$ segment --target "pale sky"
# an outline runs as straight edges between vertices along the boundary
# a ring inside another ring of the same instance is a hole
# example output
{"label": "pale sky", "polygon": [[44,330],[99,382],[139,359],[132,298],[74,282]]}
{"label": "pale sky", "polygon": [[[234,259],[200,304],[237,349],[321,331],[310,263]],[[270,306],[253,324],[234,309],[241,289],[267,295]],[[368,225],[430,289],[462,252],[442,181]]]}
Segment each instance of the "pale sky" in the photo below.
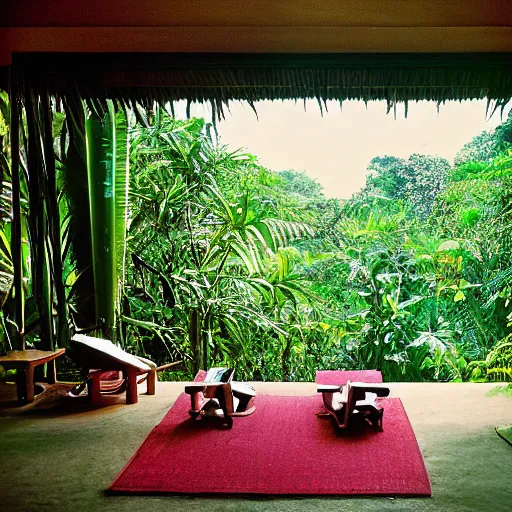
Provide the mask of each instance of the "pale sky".
{"label": "pale sky", "polygon": [[[303,102],[283,101],[265,101],[255,103],[259,118],[247,104],[235,103],[230,106],[230,113],[226,111],[226,120],[219,122],[217,126],[221,143],[229,146],[231,150],[242,148],[257,156],[261,164],[275,171],[290,169],[302,171],[322,184],[326,197],[348,198],[364,186],[367,166],[373,157],[388,155],[405,158],[414,153],[444,156],[452,165],[455,154],[474,136],[485,130],[491,130],[501,123],[499,111],[488,121],[485,114],[486,101],[451,102],[441,106],[439,114],[434,102],[409,103],[408,119],[404,119],[403,106],[398,106],[396,120],[392,112],[386,114],[386,102],[370,102],[366,108],[362,101],[344,101],[342,111],[337,103],[328,101],[328,112],[322,116],[315,100],[307,102],[305,111]],[[211,115],[206,105],[192,105],[191,115],[210,119]],[[503,120],[509,114],[506,109]]]}

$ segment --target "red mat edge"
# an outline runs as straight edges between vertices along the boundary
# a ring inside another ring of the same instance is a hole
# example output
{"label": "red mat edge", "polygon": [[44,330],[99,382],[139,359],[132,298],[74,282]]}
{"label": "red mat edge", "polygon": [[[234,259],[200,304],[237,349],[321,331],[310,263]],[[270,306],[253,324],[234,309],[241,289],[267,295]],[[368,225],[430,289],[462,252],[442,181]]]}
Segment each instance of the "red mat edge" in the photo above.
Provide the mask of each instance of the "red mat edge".
{"label": "red mat edge", "polygon": [[363,494],[342,494],[336,493],[330,494],[324,493],[300,494],[284,493],[280,494],[276,493],[253,493],[247,492],[243,493],[201,492],[190,493],[173,491],[164,491],[127,489],[112,489],[109,487],[103,492],[107,496],[167,496],[201,498],[238,499],[270,500],[287,499],[341,499],[390,498],[416,498],[427,499],[432,497],[432,493],[404,493],[400,494],[378,493],[367,492]]}
{"label": "red mat edge", "polygon": [[[430,493],[405,493],[398,494],[366,492],[361,494],[317,493],[306,494],[302,493],[298,494],[288,493],[260,493],[256,492],[234,493],[210,492],[196,492],[192,493],[171,491],[163,491],[129,488],[131,489],[121,488],[114,489],[116,483],[122,476],[138,453],[149,440],[152,433],[161,423],[175,403],[184,393],[180,393],[176,399],[171,405],[159,423],[152,428],[142,443],[136,450],[132,456],[115,478],[111,485],[104,491],[106,495],[135,495],[158,496],[181,496],[204,497],[235,498],[259,498],[264,499],[297,498],[305,499],[314,498],[328,498],[345,499],[370,497],[405,498],[428,498],[432,497],[432,485],[430,476],[427,470],[423,454],[415,435],[416,443],[423,463],[423,467],[428,480],[429,488]],[[414,431],[409,417],[401,399],[397,397],[392,398],[399,401],[412,430]],[[275,396],[267,393],[258,396]],[[313,395],[303,395],[306,396],[315,396]]]}

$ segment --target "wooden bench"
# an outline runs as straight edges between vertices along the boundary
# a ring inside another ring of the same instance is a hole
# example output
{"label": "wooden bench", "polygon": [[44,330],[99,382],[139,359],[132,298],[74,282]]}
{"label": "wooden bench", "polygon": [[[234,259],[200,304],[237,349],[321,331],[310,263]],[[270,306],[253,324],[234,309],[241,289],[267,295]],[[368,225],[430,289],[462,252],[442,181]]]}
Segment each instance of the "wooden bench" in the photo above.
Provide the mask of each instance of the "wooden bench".
{"label": "wooden bench", "polygon": [[73,336],[70,348],[70,356],[84,371],[88,372],[88,390],[91,401],[94,405],[101,400],[102,391],[111,392],[115,391],[114,386],[109,386],[109,381],[101,381],[102,375],[110,371],[122,372],[126,380],[126,404],[134,404],[138,402],[137,376],[147,374],[147,395],[155,395],[157,365],[146,359],[140,358],[126,352],[107,340],[79,334]]}

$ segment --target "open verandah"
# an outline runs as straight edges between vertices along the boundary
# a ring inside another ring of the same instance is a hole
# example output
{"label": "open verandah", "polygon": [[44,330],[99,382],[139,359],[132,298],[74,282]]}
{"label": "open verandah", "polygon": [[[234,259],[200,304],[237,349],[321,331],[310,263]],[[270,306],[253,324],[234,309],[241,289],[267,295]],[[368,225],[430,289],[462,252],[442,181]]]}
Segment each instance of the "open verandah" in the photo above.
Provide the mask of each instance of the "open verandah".
{"label": "open verandah", "polygon": [[[124,510],[136,507],[167,510],[199,509],[222,510],[416,510],[435,511],[508,510],[510,505],[510,476],[512,468],[511,448],[494,434],[495,425],[512,423],[510,399],[504,396],[486,396],[497,384],[390,384],[393,395],[401,398],[412,423],[432,481],[433,499],[373,498],[344,499],[254,500],[171,497],[107,496],[103,493],[154,426],[159,422],[183,389],[183,383],[159,383],[156,397],[142,396],[138,404],[126,407],[122,397],[104,398],[106,406],[65,413],[9,408],[0,413],[0,465],[3,475],[0,485],[3,507],[7,510]],[[315,97],[321,104],[328,99],[386,99],[391,109],[409,101],[490,98],[492,107],[504,105],[512,95],[510,54],[469,54],[369,56],[262,57],[228,59],[166,55],[164,70],[158,57],[137,56],[146,68],[137,70],[130,55],[124,59],[101,59],[106,67],[98,67],[99,60],[93,57],[94,68],[84,67],[75,55],[47,55],[46,61],[25,54],[34,51],[84,51],[84,41],[89,40],[89,52],[94,52],[120,32],[114,27],[97,31],[103,36],[97,40],[87,28],[78,29],[79,38],[70,38],[65,26],[59,29],[26,27],[7,33],[13,52],[20,52],[13,60],[13,67],[2,74],[15,106],[14,132],[27,104],[41,109],[30,116],[39,116],[43,130],[51,131],[50,100],[55,97],[89,101],[89,107],[103,108],[105,99],[118,99],[123,106],[139,103],[146,108],[154,101],[185,99],[192,101],[211,101],[214,111],[220,114],[225,103],[235,99],[247,100]],[[389,27],[373,28],[371,19],[363,32],[355,23],[344,34],[390,34],[385,48],[374,38],[370,46],[364,42],[349,49],[340,44],[300,46],[283,44],[243,46],[243,36],[234,44],[231,30],[214,26],[201,30],[202,40],[186,35],[189,43],[173,46],[161,41],[184,31],[168,27],[158,46],[118,45],[111,46],[110,51],[216,52],[225,50],[243,52],[310,52],[379,51],[510,52],[510,29],[498,26],[502,19],[482,21],[476,9],[467,9],[475,15],[474,27],[452,27],[451,34],[460,34],[451,47],[449,42],[450,27],[440,26],[432,30],[433,20],[424,20],[423,27],[410,26],[389,32]],[[323,21],[323,28],[298,24],[290,31],[274,27],[273,33],[295,34],[295,41],[303,41],[305,32],[319,34],[317,40],[336,42],[341,31]],[[315,393],[313,383],[255,383],[258,393],[295,395]],[[49,246],[57,218],[52,216],[51,194],[42,198],[34,224],[46,223],[40,248]],[[62,285],[62,269],[57,250],[50,261],[43,249],[33,267],[50,278],[57,287]],[[13,311],[23,332],[22,269],[15,267],[16,304]],[[53,167],[48,159],[40,162],[33,192],[42,184],[52,193],[56,191],[45,166]],[[61,317],[59,326],[49,321],[52,341],[65,344],[67,322]],[[45,147],[39,133],[28,134],[32,155],[51,153],[51,148]],[[236,31],[241,35],[251,32],[253,40],[276,41],[271,37],[259,37],[261,26]],[[46,303],[47,310],[55,302],[65,316],[65,298],[52,288],[55,297]],[[408,32],[408,44],[389,44],[397,33]],[[19,215],[19,185],[14,187],[15,215]],[[21,253],[21,230],[15,236],[14,252]],[[21,175],[16,155],[12,163],[13,176]],[[46,42],[36,48],[29,34],[47,34],[33,39]],[[60,42],[58,49],[52,42],[51,30]],[[493,26],[494,32],[478,26],[477,22]],[[145,40],[141,31],[137,31],[139,44]],[[219,33],[223,34],[224,46],[218,44]],[[53,342],[46,338],[47,348],[54,348]],[[339,473],[343,479],[343,464],[340,460]],[[153,43],[159,29],[153,26]],[[120,31],[125,34],[134,31],[126,27]],[[42,318],[45,311],[42,302],[39,306]]]}
{"label": "open verandah", "polygon": [[[108,496],[105,491],[154,427],[161,420],[183,389],[184,383],[159,382],[156,396],[146,396],[141,389],[139,404],[125,406],[123,396],[104,397],[102,406],[64,412],[58,409],[41,410],[31,407],[3,409],[0,413],[0,454],[4,477],[0,482],[3,510],[73,511],[98,510],[113,511],[140,508],[155,510],[185,510],[310,511],[314,510],[379,511],[392,510],[415,511],[508,511],[510,503],[510,474],[512,470],[511,447],[495,434],[494,425],[512,423],[512,410],[509,397],[502,395],[488,396],[497,384],[390,383],[392,395],[401,399],[414,429],[432,484],[432,498],[342,498],[260,499],[168,496]],[[254,383],[258,394],[303,395],[315,394],[316,385],[312,383]],[[204,453],[197,455],[206,461],[218,458],[205,447]],[[4,387],[2,398],[15,397],[15,391]],[[331,468],[343,478],[343,460],[337,468]],[[237,421],[250,421],[250,418],[235,418],[234,429]],[[219,472],[227,461],[220,461]]]}

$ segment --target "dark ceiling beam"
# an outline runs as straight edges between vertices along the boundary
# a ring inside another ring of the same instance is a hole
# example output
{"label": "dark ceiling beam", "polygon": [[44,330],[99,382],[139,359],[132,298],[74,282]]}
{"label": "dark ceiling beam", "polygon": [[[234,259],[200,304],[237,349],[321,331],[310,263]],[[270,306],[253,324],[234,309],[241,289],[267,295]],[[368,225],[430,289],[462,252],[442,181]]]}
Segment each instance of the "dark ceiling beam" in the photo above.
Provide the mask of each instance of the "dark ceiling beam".
{"label": "dark ceiling beam", "polygon": [[2,10],[0,26],[23,27],[190,27],[360,27],[435,27],[504,26],[510,23],[512,16],[512,2],[508,0],[323,0],[314,2],[310,0],[79,0],[8,0]]}
{"label": "dark ceiling beam", "polygon": [[395,52],[447,52],[454,53],[477,52],[512,52],[512,28],[508,27],[285,27],[84,27],[77,28],[64,27],[0,28],[0,65],[10,65],[13,53],[38,52],[166,52],[185,52],[280,53]]}

